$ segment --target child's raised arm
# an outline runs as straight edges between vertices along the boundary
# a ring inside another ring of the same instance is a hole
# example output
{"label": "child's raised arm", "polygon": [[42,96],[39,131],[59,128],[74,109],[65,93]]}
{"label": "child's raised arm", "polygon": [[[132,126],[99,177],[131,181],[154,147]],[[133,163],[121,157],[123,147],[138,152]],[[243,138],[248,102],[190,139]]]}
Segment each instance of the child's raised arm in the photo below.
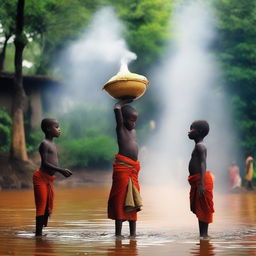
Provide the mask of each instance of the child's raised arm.
{"label": "child's raised arm", "polygon": [[123,117],[121,109],[123,105],[124,105],[133,101],[132,99],[128,99],[126,100],[121,100],[116,103],[114,107],[115,116],[116,120],[117,127],[121,127],[123,124]]}

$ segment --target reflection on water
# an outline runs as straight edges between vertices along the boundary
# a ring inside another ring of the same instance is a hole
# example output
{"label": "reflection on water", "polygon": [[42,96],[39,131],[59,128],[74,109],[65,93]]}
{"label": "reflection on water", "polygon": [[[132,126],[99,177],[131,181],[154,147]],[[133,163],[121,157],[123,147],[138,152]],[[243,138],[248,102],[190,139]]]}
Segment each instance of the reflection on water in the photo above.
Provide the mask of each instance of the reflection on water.
{"label": "reflection on water", "polygon": [[36,238],[34,239],[35,241],[35,247],[34,256],[52,255],[54,255],[54,249],[53,249],[51,241],[43,238],[44,239],[40,238]]}
{"label": "reflection on water", "polygon": [[123,242],[121,239],[116,239],[115,242],[115,246],[114,248],[110,248],[109,247],[107,256],[114,256],[125,255],[134,256],[138,255],[137,252],[137,241],[132,239],[130,239],[128,243]]}
{"label": "reflection on water", "polygon": [[[128,224],[123,227],[124,239],[116,240],[114,236],[114,222],[107,219],[106,210],[109,188],[93,187],[88,188],[56,189],[56,201],[53,215],[49,221],[49,226],[43,232],[47,235],[39,239],[34,237],[35,212],[34,205],[33,191],[0,191],[0,256],[10,255],[27,256],[58,256],[101,255],[108,256],[127,255],[163,256],[161,255],[198,256],[251,256],[256,255],[256,239],[255,218],[256,196],[254,192],[239,194],[215,195],[215,206],[216,212],[214,222],[210,227],[211,240],[199,240],[197,222],[195,216],[189,212],[189,204],[187,210],[175,203],[174,199],[164,200],[164,204],[172,203],[167,213],[162,211],[160,202],[157,203],[152,192],[158,192],[162,189],[165,193],[169,191],[165,188],[143,187],[144,209],[139,214],[139,220],[137,225],[138,235],[134,240],[130,239]],[[183,195],[181,191],[178,191],[179,195]]]}
{"label": "reflection on water", "polygon": [[200,241],[197,245],[196,243],[196,248],[193,248],[191,251],[191,255],[196,256],[213,256],[215,255],[214,251],[214,247],[212,243],[208,240],[200,240]]}

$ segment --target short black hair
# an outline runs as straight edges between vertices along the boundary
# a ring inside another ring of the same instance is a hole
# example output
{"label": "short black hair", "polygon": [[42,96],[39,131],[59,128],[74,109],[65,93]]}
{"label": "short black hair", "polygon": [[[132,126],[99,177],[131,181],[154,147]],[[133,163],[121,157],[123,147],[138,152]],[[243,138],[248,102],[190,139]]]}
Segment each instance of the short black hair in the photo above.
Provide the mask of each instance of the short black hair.
{"label": "short black hair", "polygon": [[47,133],[48,132],[48,128],[49,128],[54,124],[59,122],[55,119],[51,118],[44,118],[41,123],[41,128],[44,133]]}
{"label": "short black hair", "polygon": [[122,113],[122,114],[125,119],[131,116],[132,113],[137,113],[136,109],[135,109],[129,105],[124,105],[124,107],[123,105],[121,109]]}
{"label": "short black hair", "polygon": [[197,120],[195,121],[190,125],[197,130],[202,137],[203,138],[208,135],[209,131],[209,125],[207,121],[203,120]]}

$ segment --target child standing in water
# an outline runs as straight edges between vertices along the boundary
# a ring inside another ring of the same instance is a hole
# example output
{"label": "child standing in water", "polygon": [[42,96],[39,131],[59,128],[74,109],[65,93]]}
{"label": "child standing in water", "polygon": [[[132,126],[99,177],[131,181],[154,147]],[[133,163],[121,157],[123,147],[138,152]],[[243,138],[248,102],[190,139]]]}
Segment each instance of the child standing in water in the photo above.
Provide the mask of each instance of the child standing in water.
{"label": "child standing in water", "polygon": [[191,186],[190,195],[190,207],[192,212],[197,216],[199,224],[199,230],[201,238],[208,238],[208,224],[212,222],[213,212],[214,212],[213,203],[213,183],[212,174],[208,171],[206,171],[206,162],[207,150],[205,145],[203,142],[204,137],[208,135],[209,129],[209,125],[207,121],[202,120],[198,120],[193,122],[190,127],[190,130],[188,134],[188,138],[195,141],[195,146],[193,150],[189,164],[189,174],[188,180]]}
{"label": "child standing in water", "polygon": [[60,130],[59,123],[56,119],[46,118],[41,121],[41,129],[45,134],[45,138],[40,145],[39,151],[41,158],[41,166],[38,170],[34,172],[33,178],[34,192],[36,208],[36,227],[35,236],[41,236],[42,232],[43,226],[47,226],[48,218],[52,212],[53,206],[53,196],[54,198],[53,189],[53,181],[55,177],[54,175],[56,171],[60,173],[65,177],[69,177],[73,173],[69,170],[58,167],[58,159],[56,146],[53,141],[53,137],[59,137],[61,132]]}
{"label": "child standing in water", "polygon": [[138,160],[138,145],[136,139],[136,134],[135,127],[138,116],[136,110],[129,105],[124,104],[132,102],[132,100],[122,100],[115,104],[114,110],[116,121],[116,131],[119,151],[115,156],[115,160],[113,164],[113,175],[112,186],[109,197],[108,204],[108,218],[115,220],[115,236],[121,236],[122,224],[125,220],[129,222],[130,236],[134,237],[136,234],[136,227],[137,213],[142,205],[139,193],[140,188],[138,181],[138,175],[140,168],[140,164]]}

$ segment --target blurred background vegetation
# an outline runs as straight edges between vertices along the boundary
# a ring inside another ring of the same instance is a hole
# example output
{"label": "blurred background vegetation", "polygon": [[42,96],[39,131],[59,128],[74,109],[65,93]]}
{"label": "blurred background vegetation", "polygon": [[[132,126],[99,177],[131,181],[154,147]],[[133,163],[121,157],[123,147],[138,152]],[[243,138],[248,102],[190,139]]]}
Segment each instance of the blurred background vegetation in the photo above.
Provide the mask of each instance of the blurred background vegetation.
{"label": "blurred background vegetation", "polygon": [[[126,27],[124,36],[129,46],[129,49],[137,54],[138,60],[132,64],[132,68],[138,73],[147,74],[152,66],[157,64],[161,59],[168,40],[172,35],[169,28],[174,5],[172,0],[79,0],[26,0],[25,5],[24,30],[27,36],[27,41],[23,56],[26,61],[33,63],[32,67],[23,67],[23,74],[34,74],[52,76],[52,64],[59,54],[68,44],[77,39],[88,25],[93,14],[102,6],[113,6],[118,16]],[[245,0],[236,1],[230,0],[208,0],[213,6],[216,16],[217,38],[212,46],[213,51],[215,51],[224,76],[224,86],[231,99],[230,103],[234,119],[234,126],[239,132],[239,147],[245,152],[256,152],[256,146],[256,9],[256,2]],[[94,109],[84,105],[79,105],[74,107],[72,111],[61,116],[62,135],[58,142],[61,151],[60,156],[63,165],[72,168],[108,168],[117,149],[115,137],[114,116],[111,121],[105,109]],[[13,36],[15,32],[16,0],[1,0],[0,7],[0,21],[1,25],[0,34],[0,71],[14,72],[14,53]],[[138,133],[140,143],[143,144],[150,129],[149,124],[150,119],[157,119],[157,114],[160,108],[160,101],[149,93],[143,102],[143,106],[138,102],[138,106],[141,117]],[[9,151],[11,136],[12,121],[7,112],[0,108],[0,151]],[[32,156],[37,151],[38,145],[43,138],[43,134],[39,129],[30,131],[28,121],[25,120],[27,150]]]}

